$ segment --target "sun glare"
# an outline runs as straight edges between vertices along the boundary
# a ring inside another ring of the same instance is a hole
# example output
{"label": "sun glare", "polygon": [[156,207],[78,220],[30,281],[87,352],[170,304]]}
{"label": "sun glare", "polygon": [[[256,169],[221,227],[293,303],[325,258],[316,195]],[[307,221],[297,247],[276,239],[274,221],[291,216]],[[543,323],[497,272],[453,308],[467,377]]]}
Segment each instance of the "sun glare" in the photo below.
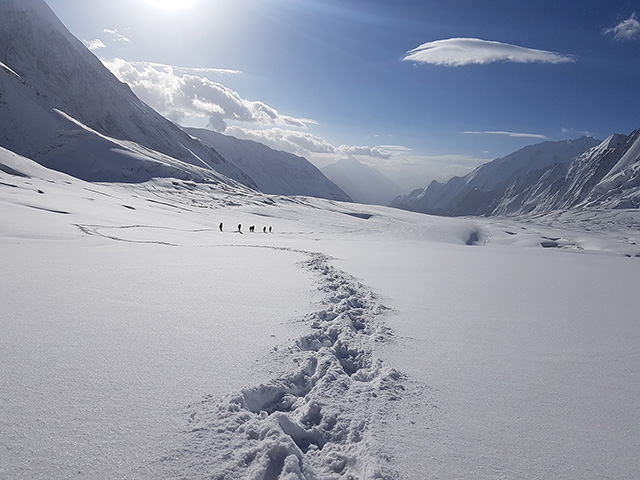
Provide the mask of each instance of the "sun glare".
{"label": "sun glare", "polygon": [[143,0],[148,4],[158,8],[169,10],[176,10],[189,7],[195,4],[197,0]]}

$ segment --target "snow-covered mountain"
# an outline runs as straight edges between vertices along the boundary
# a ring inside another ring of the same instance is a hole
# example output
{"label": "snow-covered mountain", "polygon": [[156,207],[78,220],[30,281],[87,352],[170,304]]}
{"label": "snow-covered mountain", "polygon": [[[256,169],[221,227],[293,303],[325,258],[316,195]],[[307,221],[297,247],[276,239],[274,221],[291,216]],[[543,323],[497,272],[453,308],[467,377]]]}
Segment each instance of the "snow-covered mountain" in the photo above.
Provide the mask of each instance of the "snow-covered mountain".
{"label": "snow-covered mountain", "polygon": [[352,157],[347,157],[335,163],[325,166],[321,170],[326,176],[346,192],[355,202],[368,204],[387,205],[395,198],[399,195],[403,193],[403,189],[393,181],[377,170],[360,162]]}
{"label": "snow-covered mountain", "polygon": [[189,177],[194,171],[189,167],[183,168],[183,163],[202,167],[220,181],[228,181],[218,173],[255,189],[255,184],[250,177],[211,149],[193,140],[184,132],[138,99],[127,86],[116,79],[88,49],[67,30],[43,0],[3,0],[0,4],[0,69],[0,105],[3,121],[0,125],[0,145],[45,165],[88,180],[115,181],[143,181],[154,176],[164,176],[174,173]]}
{"label": "snow-covered mountain", "polygon": [[274,150],[267,146],[254,141],[240,139],[205,129],[185,128],[186,132],[197,138],[220,153],[223,157],[237,165],[255,181],[259,190],[268,194],[295,195],[304,195],[344,201],[352,201],[347,194],[305,158],[286,152]]}
{"label": "snow-covered mountain", "polygon": [[491,214],[536,213],[547,212],[552,210],[590,207],[603,208],[638,208],[640,204],[640,129],[628,135],[613,135],[599,145],[585,152],[572,160],[566,171],[556,165],[543,171],[525,176],[512,183],[498,200]]}
{"label": "snow-covered mountain", "polygon": [[561,207],[578,205],[614,208],[640,208],[640,128],[629,135],[612,135],[596,148],[578,157],[573,163],[567,176],[569,184],[568,190],[572,195],[563,197]]}
{"label": "snow-covered mountain", "polygon": [[224,157],[213,148],[196,139],[162,116],[135,96],[129,87],[120,81],[77,39],[68,31],[43,0],[1,0],[0,8],[0,146],[32,159],[46,166],[88,181],[143,182],[155,177],[172,177],[227,184],[242,190],[249,188],[275,194],[301,194],[339,200],[350,200],[347,196],[315,169],[300,159],[296,167],[284,168],[282,155],[255,155],[258,147],[245,143],[234,151],[233,160]]}
{"label": "snow-covered mountain", "polygon": [[506,156],[483,165],[463,177],[454,177],[444,183],[434,181],[425,189],[417,189],[407,195],[398,197],[392,202],[391,206],[419,212],[443,215],[493,215],[511,213],[524,213],[539,209],[548,210],[556,207],[555,197],[566,193],[561,190],[558,182],[562,182],[574,165],[575,159],[588,150],[598,145],[600,141],[590,137],[583,137],[578,139],[556,142],[546,142],[526,147]]}

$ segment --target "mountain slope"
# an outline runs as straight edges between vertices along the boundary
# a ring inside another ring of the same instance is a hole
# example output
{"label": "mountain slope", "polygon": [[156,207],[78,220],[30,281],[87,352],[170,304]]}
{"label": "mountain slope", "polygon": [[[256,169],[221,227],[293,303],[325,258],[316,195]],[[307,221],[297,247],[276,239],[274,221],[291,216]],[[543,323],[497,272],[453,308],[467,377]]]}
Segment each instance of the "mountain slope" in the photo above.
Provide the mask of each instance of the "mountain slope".
{"label": "mountain slope", "polygon": [[600,208],[638,208],[640,204],[640,129],[628,135],[613,135],[599,145],[587,151],[575,158],[564,173],[557,165],[542,172],[538,177],[520,178],[509,186],[502,196],[491,214],[534,213],[548,212],[552,210],[591,207]]}
{"label": "mountain slope", "polygon": [[587,137],[578,139],[558,142],[546,142],[526,147],[507,156],[482,165],[464,177],[454,177],[445,183],[433,182],[425,189],[415,190],[409,194],[395,199],[390,206],[419,212],[453,216],[462,215],[491,215],[525,211],[523,193],[535,191],[537,200],[555,195],[559,187],[557,183],[568,171],[572,160],[587,150],[597,145],[600,141]]}
{"label": "mountain slope", "polygon": [[233,162],[254,179],[259,190],[268,194],[293,195],[303,195],[342,201],[351,201],[348,195],[335,184],[323,175],[321,171],[304,158],[290,153],[275,150],[260,143],[248,140],[244,140],[205,129],[185,128],[185,131],[221,153],[223,157]]}
{"label": "mountain slope", "polygon": [[[588,206],[604,206],[616,208],[640,208],[640,129],[633,131],[629,136],[615,135],[603,143],[608,145],[608,150],[599,156],[609,159],[614,165],[598,181],[586,197],[584,204]],[[576,175],[580,172],[576,165]],[[588,162],[588,157],[582,160]]]}
{"label": "mountain slope", "polygon": [[[65,154],[72,150],[80,160],[88,142],[102,144],[101,135],[117,141],[129,141],[141,145],[160,164],[168,157],[189,164],[212,170],[252,188],[257,188],[251,178],[212,149],[198,142],[137,98],[126,85],[118,81],[87,48],[71,34],[42,0],[1,0],[0,5],[0,91],[0,112],[4,120],[0,125],[0,145],[54,168],[65,168],[65,172],[88,180],[117,181],[138,181],[139,177],[123,175],[122,166],[137,155],[113,156],[110,148],[88,152],[100,165],[99,172],[93,172],[77,162],[64,162],[55,152],[57,148],[66,147]],[[134,161],[132,167],[134,171],[140,166]],[[111,152],[106,158],[99,151]],[[79,135],[84,140],[75,144]]]}
{"label": "mountain slope", "polygon": [[368,204],[387,205],[397,196],[403,192],[401,187],[378,171],[360,162],[354,158],[350,157],[324,167],[321,170],[327,177],[343,189],[355,202]]}

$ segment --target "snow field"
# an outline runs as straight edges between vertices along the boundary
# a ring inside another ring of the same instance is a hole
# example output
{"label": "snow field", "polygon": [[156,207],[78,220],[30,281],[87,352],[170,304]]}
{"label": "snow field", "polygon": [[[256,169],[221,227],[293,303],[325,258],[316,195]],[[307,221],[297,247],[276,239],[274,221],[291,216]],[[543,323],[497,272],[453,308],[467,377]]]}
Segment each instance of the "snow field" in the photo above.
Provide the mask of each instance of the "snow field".
{"label": "snow field", "polygon": [[[255,360],[291,336],[299,328],[290,320],[306,310],[313,293],[310,279],[295,265],[300,255],[283,251],[262,252],[236,251],[232,248],[194,248],[177,250],[168,246],[114,242],[110,245],[86,237],[72,244],[44,242],[2,246],[6,257],[3,267],[1,342],[3,373],[0,384],[3,442],[0,478],[128,478],[133,474],[141,475],[150,459],[161,456],[172,436],[177,434],[183,422],[181,407],[196,398],[224,393],[270,377]],[[285,278],[274,282],[274,273]]]}
{"label": "snow field", "polygon": [[[637,477],[640,422],[635,407],[640,387],[634,368],[640,336],[635,298],[639,248],[637,211],[583,211],[515,219],[443,219],[377,207],[297,197],[250,196],[225,187],[174,180],[158,180],[138,185],[106,185],[81,182],[31,165],[28,177],[0,171],[0,244],[4,257],[0,288],[1,415],[0,478],[399,478],[460,479]],[[0,163],[24,173],[29,165],[3,157]],[[274,234],[262,234],[263,225],[273,225]],[[255,223],[257,234],[246,232]]]}
{"label": "snow field", "polygon": [[637,349],[640,333],[635,306],[638,270],[637,259],[620,254],[585,254],[577,250],[544,249],[540,247],[430,245],[407,242],[379,250],[373,263],[362,248],[330,252],[338,258],[336,265],[362,278],[374,289],[394,300],[391,304],[400,314],[389,319],[396,337],[378,350],[382,359],[414,381],[430,386],[419,408],[403,398],[395,424],[386,430],[388,451],[404,478],[455,479],[544,478],[635,478],[640,472],[636,460],[640,445],[635,397],[640,393],[640,386],[634,367],[640,360]]}

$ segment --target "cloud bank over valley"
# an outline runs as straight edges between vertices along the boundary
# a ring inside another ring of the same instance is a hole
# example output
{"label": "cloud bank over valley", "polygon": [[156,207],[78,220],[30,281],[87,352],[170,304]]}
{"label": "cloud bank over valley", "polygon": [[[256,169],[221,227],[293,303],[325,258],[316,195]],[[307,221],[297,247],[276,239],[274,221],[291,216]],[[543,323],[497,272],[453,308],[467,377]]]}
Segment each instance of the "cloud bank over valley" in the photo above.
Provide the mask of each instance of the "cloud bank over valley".
{"label": "cloud bank over valley", "polygon": [[468,156],[456,155],[422,155],[406,147],[391,146],[335,145],[310,130],[318,123],[308,118],[298,118],[280,113],[277,109],[263,102],[246,99],[236,91],[218,82],[212,80],[207,76],[243,75],[240,71],[229,69],[183,67],[147,62],[132,62],[117,58],[102,61],[117,78],[128,84],[139,98],[177,124],[203,127],[242,139],[260,142],[272,148],[305,157],[320,168],[344,158],[354,157],[381,171],[408,190],[427,184],[434,179],[442,180],[454,175],[464,174],[487,159],[472,159]]}

